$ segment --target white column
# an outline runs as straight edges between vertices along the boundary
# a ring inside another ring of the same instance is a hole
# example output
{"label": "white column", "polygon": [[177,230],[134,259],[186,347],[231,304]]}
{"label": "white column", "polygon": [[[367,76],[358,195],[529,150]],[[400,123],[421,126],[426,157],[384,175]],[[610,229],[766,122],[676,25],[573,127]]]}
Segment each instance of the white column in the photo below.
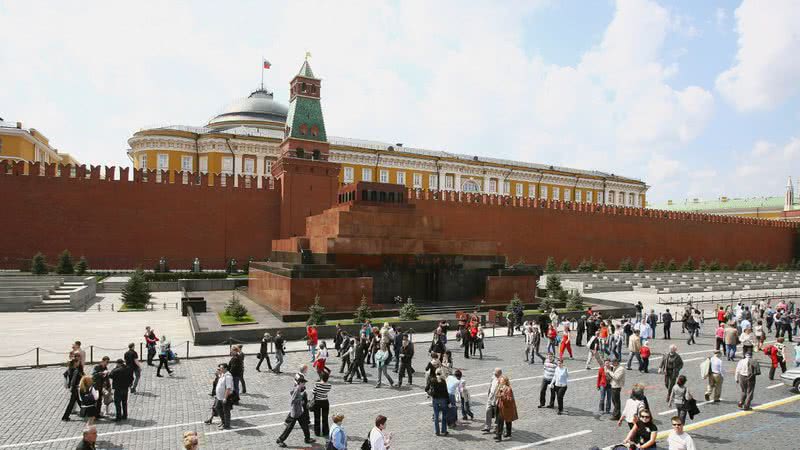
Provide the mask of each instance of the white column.
{"label": "white column", "polygon": [[460,172],[455,172],[454,175],[454,184],[455,184],[454,188],[456,192],[461,192],[461,176]]}
{"label": "white column", "polygon": [[445,178],[446,174],[445,170],[440,168],[438,172],[438,188],[441,192],[442,191],[446,190],[446,184],[445,186],[446,181]]}
{"label": "white column", "polygon": [[237,153],[234,158],[234,186],[238,188],[238,176],[243,174],[244,170],[242,158],[242,155]]}
{"label": "white column", "polygon": [[262,188],[262,178],[265,174],[264,173],[264,168],[265,164],[263,155],[258,155],[256,162],[256,166],[257,186],[258,188]]}
{"label": "white column", "polygon": [[489,190],[490,176],[487,174],[484,175],[483,187],[482,192],[486,194],[489,194]]}

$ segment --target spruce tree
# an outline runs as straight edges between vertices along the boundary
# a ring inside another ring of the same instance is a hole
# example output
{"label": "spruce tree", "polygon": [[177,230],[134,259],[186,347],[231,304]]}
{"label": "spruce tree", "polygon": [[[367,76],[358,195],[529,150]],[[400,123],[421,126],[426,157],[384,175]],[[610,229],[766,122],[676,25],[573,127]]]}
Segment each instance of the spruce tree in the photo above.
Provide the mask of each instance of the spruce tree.
{"label": "spruce tree", "polygon": [[400,308],[399,315],[401,320],[408,321],[417,320],[419,317],[419,313],[411,297],[408,297],[407,302]]}
{"label": "spruce tree", "polygon": [[583,310],[584,306],[583,303],[583,299],[579,292],[575,291],[575,292],[570,294],[567,301],[567,308],[571,310]]}
{"label": "spruce tree", "polygon": [[560,267],[560,271],[564,273],[567,273],[571,271],[571,266],[568,259],[564,259],[561,264]]}
{"label": "spruce tree", "polygon": [[232,297],[228,302],[225,308],[225,313],[236,320],[241,321],[248,313],[247,308],[242,304],[234,290]]}
{"label": "spruce tree", "polygon": [[699,270],[704,272],[705,271],[708,269],[708,265],[704,259],[701,259],[700,263],[699,264]]}
{"label": "spruce tree", "polygon": [[637,264],[636,270],[639,272],[643,272],[647,269],[646,268],[645,262],[643,258],[640,258]]}
{"label": "spruce tree", "polygon": [[695,267],[694,266],[694,262],[691,256],[689,256],[685,262],[681,265],[680,270],[683,271],[694,271]]}
{"label": "spruce tree", "polygon": [[354,314],[354,319],[357,324],[362,324],[372,317],[372,312],[367,302],[366,296],[362,295],[359,307],[357,309]]}
{"label": "spruce tree", "polygon": [[317,326],[326,324],[326,320],[324,316],[325,309],[320,303],[320,297],[318,293],[315,297],[313,304],[309,306],[309,317],[307,321],[307,325],[313,325]]}
{"label": "spruce tree", "polygon": [[31,267],[31,272],[36,275],[45,275],[49,272],[45,260],[45,256],[40,252],[33,257]]}
{"label": "spruce tree", "polygon": [[88,269],[88,265],[87,260],[82,255],[81,257],[75,268],[75,273],[80,276],[85,275]]}
{"label": "spruce tree", "polygon": [[515,312],[514,311],[517,307],[521,308],[522,307],[522,303],[519,297],[518,293],[514,293],[513,297],[510,301],[509,305],[507,305],[506,310],[507,312],[511,313]]}
{"label": "spruce tree", "polygon": [[557,269],[556,270],[556,265],[554,257],[551,256],[547,258],[545,266],[545,273],[555,273]]}
{"label": "spruce tree", "polygon": [[552,274],[547,276],[546,285],[547,297],[552,298],[556,298],[557,296],[562,290],[560,279],[558,275]]}
{"label": "spruce tree", "polygon": [[68,275],[74,273],[74,268],[70,252],[68,250],[64,250],[60,255],[56,269],[56,274]]}
{"label": "spruce tree", "polygon": [[122,289],[122,302],[129,308],[136,309],[140,309],[145,307],[152,297],[150,293],[149,286],[145,280],[143,271],[140,268],[132,275],[127,283]]}
{"label": "spruce tree", "polygon": [[600,260],[599,260],[596,266],[596,270],[599,272],[604,272],[606,271],[606,267],[605,264],[602,259]]}
{"label": "spruce tree", "polygon": [[586,273],[587,272],[592,272],[593,270],[593,264],[591,260],[583,259],[580,263],[578,267],[578,271]]}
{"label": "spruce tree", "polygon": [[554,301],[551,297],[550,299],[549,295],[549,293],[547,297],[540,298],[539,307],[539,308],[542,312],[543,313],[548,313],[554,306]]}

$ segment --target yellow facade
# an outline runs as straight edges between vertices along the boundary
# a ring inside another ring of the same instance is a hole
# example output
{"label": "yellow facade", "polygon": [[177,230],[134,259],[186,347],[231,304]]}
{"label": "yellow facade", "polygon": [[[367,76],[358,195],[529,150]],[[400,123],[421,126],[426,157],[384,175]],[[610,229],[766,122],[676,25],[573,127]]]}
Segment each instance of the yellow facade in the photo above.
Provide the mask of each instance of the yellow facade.
{"label": "yellow facade", "polygon": [[70,155],[60,153],[50,145],[49,139],[36,129],[24,129],[21,123],[14,124],[7,122],[0,121],[0,160],[15,162],[20,161],[31,162],[67,164],[78,164],[77,160]]}

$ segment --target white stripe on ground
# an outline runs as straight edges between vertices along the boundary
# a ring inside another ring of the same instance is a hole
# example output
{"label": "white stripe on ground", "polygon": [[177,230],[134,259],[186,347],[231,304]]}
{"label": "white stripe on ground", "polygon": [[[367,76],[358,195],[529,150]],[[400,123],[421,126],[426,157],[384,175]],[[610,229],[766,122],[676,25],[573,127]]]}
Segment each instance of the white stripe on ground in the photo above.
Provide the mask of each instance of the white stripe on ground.
{"label": "white stripe on ground", "polygon": [[778,383],[780,384],[776,384],[766,387],[766,389],[772,389],[777,388],[782,386],[786,386],[782,383]]}
{"label": "white stripe on ground", "polygon": [[[670,410],[669,410],[658,413],[658,415],[665,415],[672,414],[678,411],[676,410],[678,409],[672,409]],[[710,401],[706,401],[698,403],[697,402],[697,406],[702,406],[708,404],[713,403],[713,400],[708,400]]]}
{"label": "white stripe on ground", "polygon": [[593,430],[584,430],[576,432],[565,435],[554,437],[528,444],[514,447],[507,449],[508,450],[519,450],[542,445],[582,435],[590,433]]}
{"label": "white stripe on ground", "polygon": [[[164,425],[98,433],[98,437],[139,432],[146,432],[202,424],[202,421],[195,421],[168,425]],[[0,445],[0,449],[21,447],[35,445],[47,444],[81,439],[82,435],[77,436],[57,438],[47,440],[33,441],[19,443]],[[363,400],[349,402],[333,405],[331,407],[336,407],[378,402],[405,398],[427,394],[424,392],[413,393],[389,397]],[[231,421],[276,415],[288,414],[288,411],[275,412],[256,414],[246,416],[232,417]],[[538,376],[524,377],[510,380],[516,382],[542,378],[542,374]],[[681,354],[686,355],[708,352],[713,350],[702,350]],[[473,387],[483,387],[488,386],[492,383],[478,383],[470,386]],[[585,369],[578,369],[570,373],[578,373],[588,371]],[[594,376],[577,379],[570,381],[576,381],[594,378]],[[207,434],[231,431],[237,431],[235,430],[224,430],[217,432],[205,433]],[[658,356],[650,359],[652,360],[659,359],[662,357]],[[267,424],[262,426],[272,426],[272,424]]]}

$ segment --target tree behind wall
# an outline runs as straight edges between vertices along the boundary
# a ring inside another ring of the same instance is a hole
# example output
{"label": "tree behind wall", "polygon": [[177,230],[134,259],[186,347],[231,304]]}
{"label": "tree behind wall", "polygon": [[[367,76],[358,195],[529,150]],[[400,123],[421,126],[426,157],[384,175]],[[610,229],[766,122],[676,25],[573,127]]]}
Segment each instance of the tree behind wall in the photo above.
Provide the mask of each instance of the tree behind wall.
{"label": "tree behind wall", "polygon": [[122,301],[128,308],[139,309],[144,308],[152,298],[149,288],[144,278],[144,272],[139,268],[131,277],[124,287],[122,289]]}
{"label": "tree behind wall", "polygon": [[372,318],[372,312],[367,302],[366,296],[362,295],[359,307],[357,309],[354,314],[354,319],[357,324],[361,324]]}
{"label": "tree behind wall", "polygon": [[510,301],[509,305],[507,305],[506,310],[507,312],[512,313],[514,312],[516,308],[522,308],[522,303],[519,297],[518,293],[514,293],[513,297]]}
{"label": "tree behind wall", "polygon": [[547,276],[546,285],[547,297],[552,298],[556,298],[563,289],[561,283],[560,278],[556,275],[552,274]]}
{"label": "tree behind wall", "polygon": [[568,260],[569,259],[564,259],[561,264],[560,267],[560,271],[564,273],[567,273],[571,271],[571,266]]}
{"label": "tree behind wall", "polygon": [[82,256],[81,257],[75,268],[76,274],[77,275],[85,275],[88,270],[88,264],[86,258]]}
{"label": "tree behind wall", "polygon": [[545,266],[545,273],[555,273],[557,270],[555,261],[554,257],[551,256],[547,258]]}
{"label": "tree behind wall", "polygon": [[583,310],[584,306],[583,303],[583,299],[579,292],[576,291],[568,295],[567,304],[567,308],[571,310]]}
{"label": "tree behind wall", "polygon": [[226,305],[225,309],[225,313],[236,320],[242,320],[248,313],[247,309],[241,302],[238,297],[235,291],[231,298]]}
{"label": "tree behind wall", "polygon": [[31,273],[38,275],[44,275],[48,273],[48,269],[45,260],[45,256],[40,252],[33,257],[31,265]]}
{"label": "tree behind wall", "polygon": [[637,264],[636,270],[639,272],[643,272],[647,269],[646,268],[645,262],[643,258],[640,258]]}
{"label": "tree behind wall", "polygon": [[317,326],[326,324],[326,320],[324,316],[325,309],[320,303],[320,297],[318,293],[314,299],[314,303],[309,306],[309,316],[307,322],[308,325],[313,325]]}
{"label": "tree behind wall", "polygon": [[64,250],[60,255],[56,269],[56,274],[74,274],[74,268],[71,255],[68,250]]}

